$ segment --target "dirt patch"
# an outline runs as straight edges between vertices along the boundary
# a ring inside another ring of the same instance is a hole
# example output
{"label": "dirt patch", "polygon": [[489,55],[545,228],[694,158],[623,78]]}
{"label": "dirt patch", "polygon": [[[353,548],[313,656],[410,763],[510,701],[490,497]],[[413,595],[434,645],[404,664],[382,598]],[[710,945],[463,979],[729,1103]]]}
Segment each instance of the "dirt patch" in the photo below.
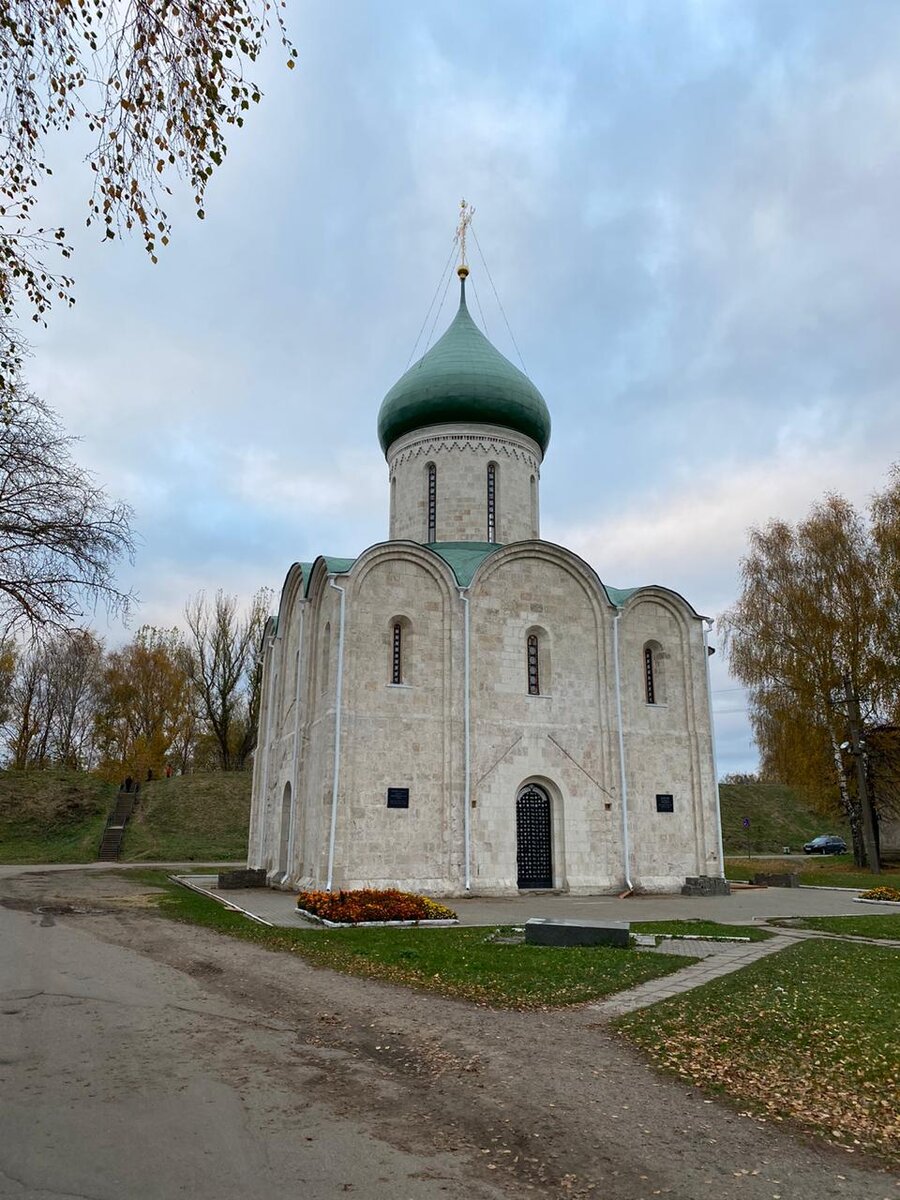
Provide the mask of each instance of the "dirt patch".
{"label": "dirt patch", "polygon": [[87,909],[107,912],[122,909],[155,907],[157,898],[165,893],[163,889],[152,887],[136,879],[129,879],[127,872],[87,871],[36,871],[19,874],[0,880],[0,896],[17,901],[46,905],[69,905],[76,909]]}

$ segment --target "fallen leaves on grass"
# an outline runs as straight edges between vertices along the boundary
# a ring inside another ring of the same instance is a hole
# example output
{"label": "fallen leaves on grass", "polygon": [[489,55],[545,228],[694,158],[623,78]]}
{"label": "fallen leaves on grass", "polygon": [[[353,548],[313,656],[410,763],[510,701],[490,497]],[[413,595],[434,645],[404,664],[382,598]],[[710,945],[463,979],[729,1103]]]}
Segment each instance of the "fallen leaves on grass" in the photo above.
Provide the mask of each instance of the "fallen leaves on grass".
{"label": "fallen leaves on grass", "polygon": [[646,1049],[657,1063],[697,1086],[724,1091],[770,1119],[795,1121],[849,1150],[863,1149],[900,1159],[900,1110],[896,1096],[899,1022],[895,997],[900,989],[900,958],[888,950],[829,942],[808,942],[748,967],[736,975],[622,1019],[618,1025],[627,1036]]}

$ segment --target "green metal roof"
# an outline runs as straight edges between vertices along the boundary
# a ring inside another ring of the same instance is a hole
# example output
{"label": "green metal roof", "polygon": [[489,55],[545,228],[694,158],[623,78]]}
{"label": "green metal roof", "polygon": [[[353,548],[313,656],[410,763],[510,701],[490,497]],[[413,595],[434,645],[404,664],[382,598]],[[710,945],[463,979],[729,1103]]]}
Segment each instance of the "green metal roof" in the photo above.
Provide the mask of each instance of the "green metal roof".
{"label": "green metal roof", "polygon": [[[344,574],[350,571],[357,559],[327,556],[320,556],[324,562],[327,574]],[[319,559],[312,563],[301,563],[305,585],[304,594],[308,596],[313,567]]]}
{"label": "green metal roof", "polygon": [[621,608],[633,594],[642,588],[629,588],[623,589],[617,588],[604,584],[604,587],[610,600],[617,608]]}
{"label": "green metal roof", "polygon": [[468,423],[491,424],[518,431],[533,439],[545,452],[550,439],[551,421],[547,406],[540,392],[524,374],[495,349],[474,322],[466,305],[463,279],[459,310],[447,330],[434,346],[404,374],[385,396],[378,416],[378,435],[383,451],[404,434],[432,425],[446,423]]}
{"label": "green metal roof", "polygon": [[[447,563],[453,572],[458,585],[468,589],[479,566],[491,554],[505,547],[499,543],[463,542],[438,542],[422,544],[424,548],[430,550]],[[633,595],[647,587],[617,588],[601,583],[611,603],[617,608],[622,608]],[[328,574],[342,575],[349,572],[357,560],[353,558],[321,556]],[[303,572],[304,594],[308,596],[311,577],[317,559],[313,562],[299,563]]]}
{"label": "green metal roof", "polygon": [[459,586],[468,588],[477,569],[485,558],[503,547],[497,543],[451,542],[428,543],[425,547],[434,552],[446,562],[453,571]]}

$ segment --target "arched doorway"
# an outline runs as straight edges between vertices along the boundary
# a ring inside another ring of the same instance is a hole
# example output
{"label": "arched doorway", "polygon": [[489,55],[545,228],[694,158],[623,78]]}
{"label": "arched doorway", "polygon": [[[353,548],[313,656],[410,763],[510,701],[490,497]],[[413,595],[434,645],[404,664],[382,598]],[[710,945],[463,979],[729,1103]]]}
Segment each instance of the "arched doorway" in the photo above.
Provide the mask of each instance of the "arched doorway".
{"label": "arched doorway", "polygon": [[543,789],[533,784],[528,784],[518,793],[516,805],[517,856],[518,887],[523,889],[548,888],[553,887],[551,819],[551,805],[549,796]]}
{"label": "arched doorway", "polygon": [[285,784],[283,793],[280,828],[279,855],[279,876],[284,877],[288,871],[289,840],[291,816],[291,784],[288,780]]}

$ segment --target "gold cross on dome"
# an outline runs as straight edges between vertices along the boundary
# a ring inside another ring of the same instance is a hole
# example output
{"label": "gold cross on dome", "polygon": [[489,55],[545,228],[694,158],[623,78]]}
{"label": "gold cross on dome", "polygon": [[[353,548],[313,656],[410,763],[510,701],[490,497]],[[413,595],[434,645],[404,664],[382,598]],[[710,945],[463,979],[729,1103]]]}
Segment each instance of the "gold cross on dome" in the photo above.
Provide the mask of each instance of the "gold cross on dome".
{"label": "gold cross on dome", "polygon": [[456,235],[460,251],[459,267],[467,272],[466,241],[468,229],[475,211],[474,206],[469,205],[463,197],[460,203],[460,218],[456,231]]}

